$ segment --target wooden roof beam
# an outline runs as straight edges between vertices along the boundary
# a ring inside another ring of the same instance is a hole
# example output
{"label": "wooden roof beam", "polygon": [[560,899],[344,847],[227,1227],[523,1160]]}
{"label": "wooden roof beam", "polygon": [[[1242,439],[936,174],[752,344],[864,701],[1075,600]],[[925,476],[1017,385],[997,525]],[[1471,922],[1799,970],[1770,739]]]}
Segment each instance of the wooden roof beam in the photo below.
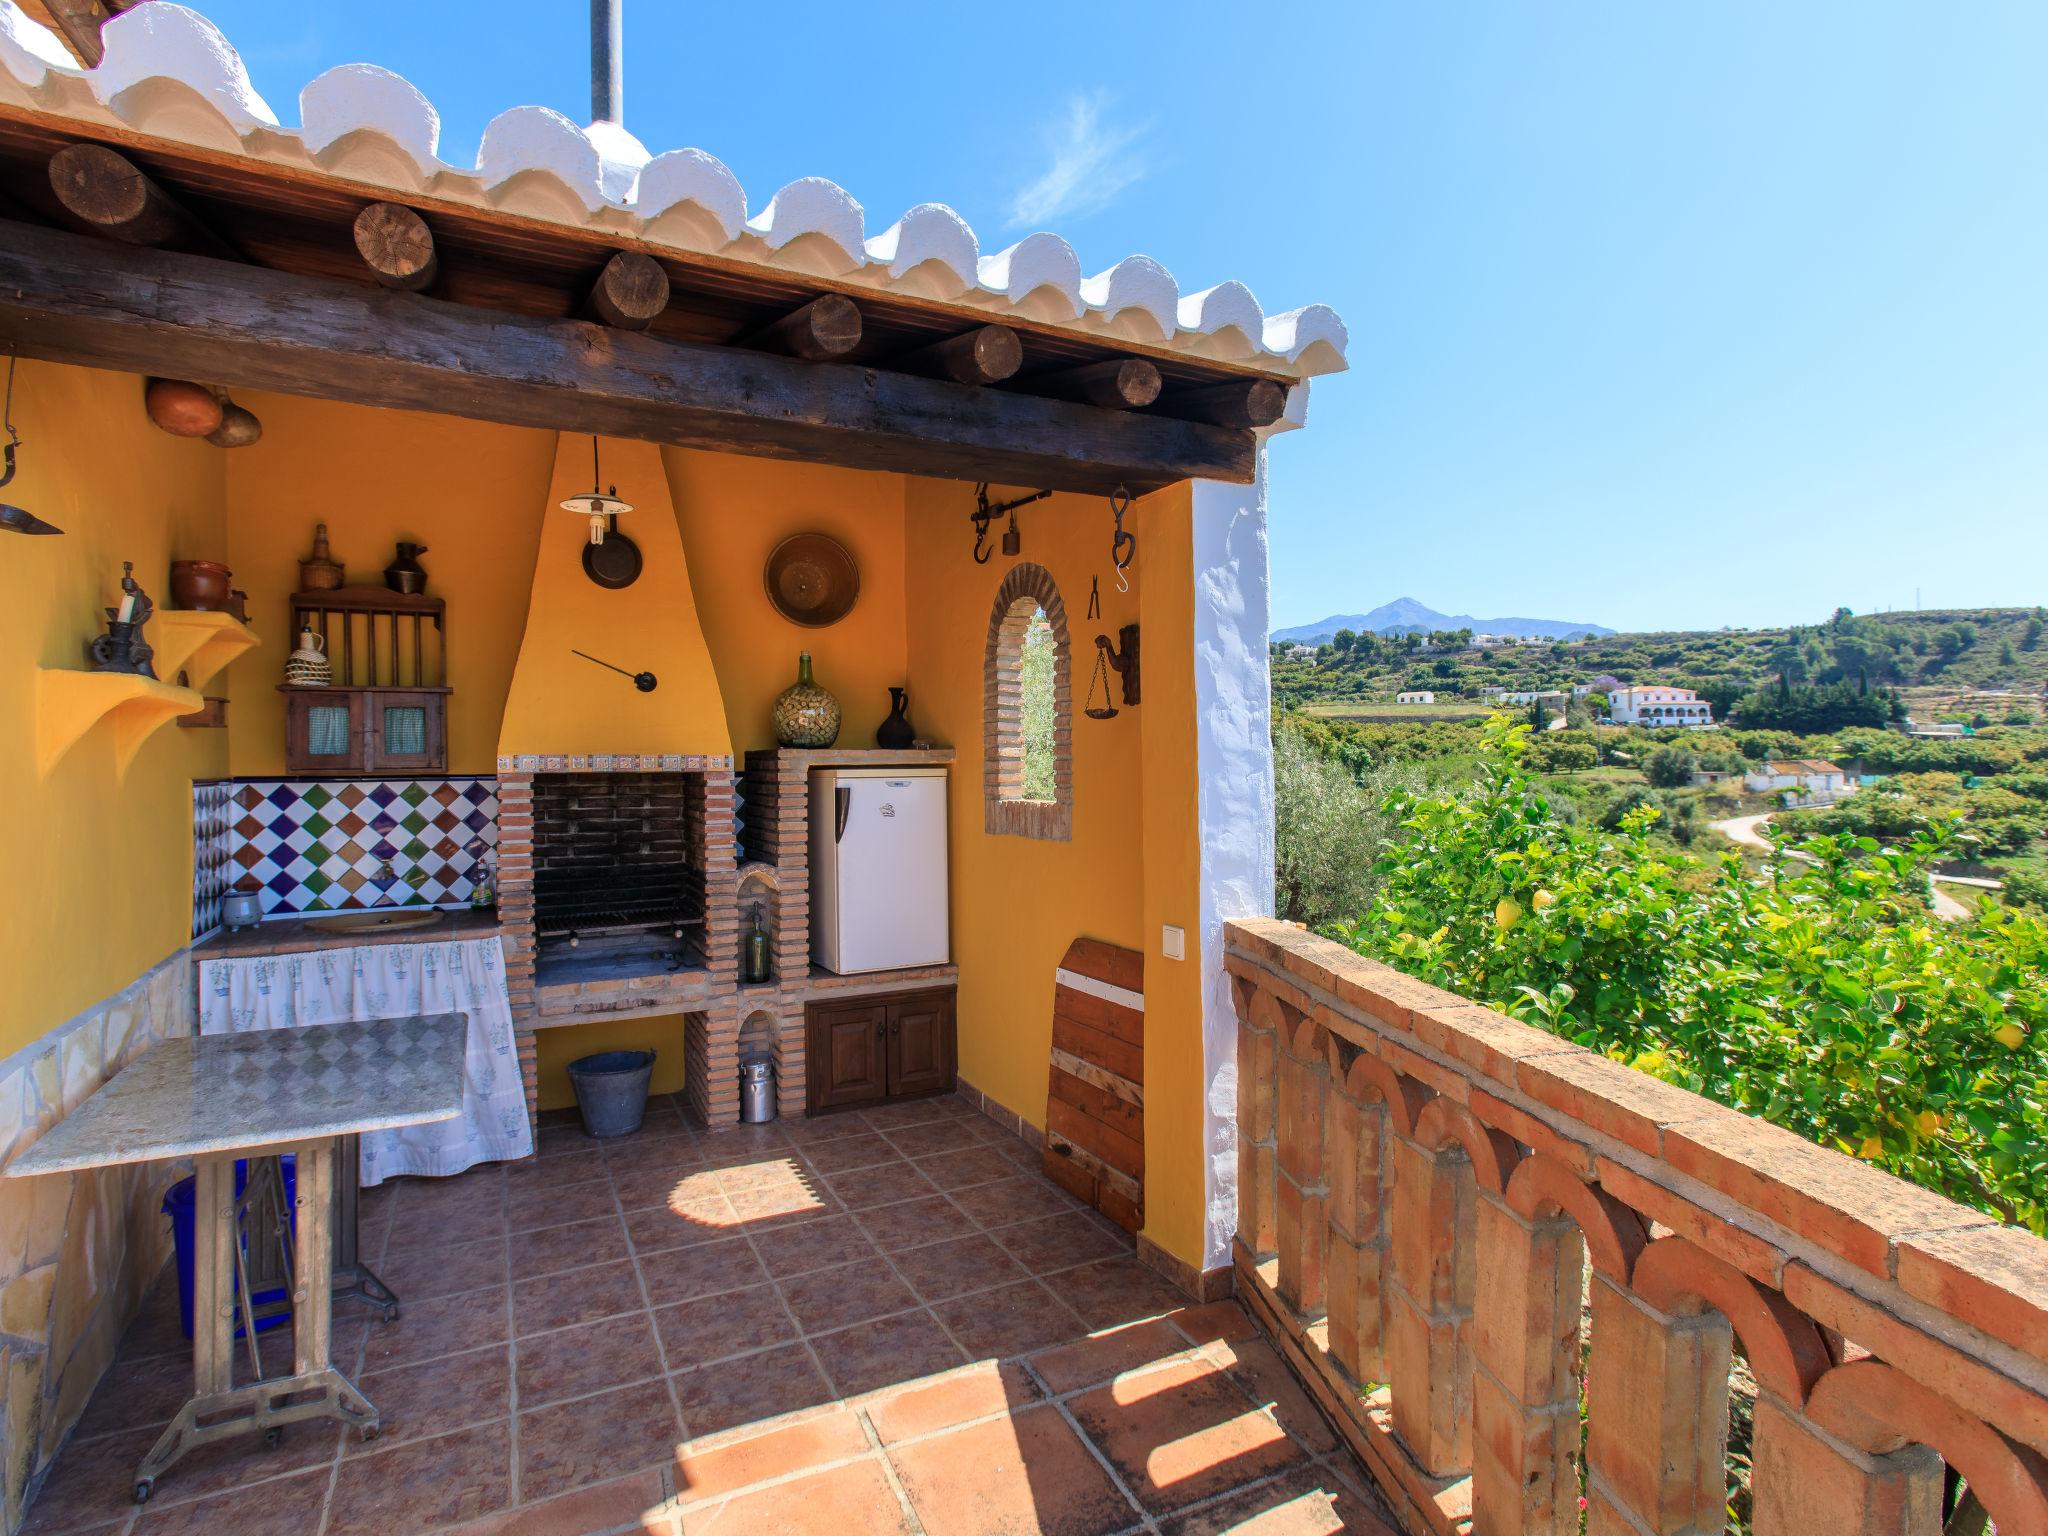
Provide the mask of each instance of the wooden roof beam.
{"label": "wooden roof beam", "polygon": [[740,348],[687,343],[576,321],[525,316],[180,253],[123,246],[15,223],[0,228],[0,335],[26,356],[48,360],[563,431],[614,435],[702,449],[930,476],[1104,494],[1121,483],[1138,494],[1189,477],[1248,483],[1256,470],[1257,442],[1250,432],[929,379],[851,364],[813,363]]}
{"label": "wooden roof beam", "polygon": [[736,346],[768,350],[814,362],[841,359],[859,346],[863,327],[858,307],[843,295],[828,293],[803,305],[769,325],[734,342]]}
{"label": "wooden roof beam", "polygon": [[65,214],[90,233],[132,245],[147,246],[236,260],[241,257],[126,156],[104,145],[79,141],[53,154],[47,169],[51,190]]}
{"label": "wooden roof beam", "polygon": [[1287,390],[1275,380],[1255,379],[1181,389],[1159,402],[1161,413],[1238,429],[1259,429],[1276,423],[1285,411]]}
{"label": "wooden roof beam", "polygon": [[884,366],[923,376],[946,378],[961,384],[985,385],[999,382],[1014,375],[1022,363],[1022,346],[1016,332],[1008,325],[988,324],[887,360]]}
{"label": "wooden roof beam", "polygon": [[1054,372],[1035,375],[1024,381],[1024,387],[1057,398],[1080,401],[1111,410],[1136,410],[1153,404],[1161,393],[1162,379],[1157,366],[1144,359],[1121,357]]}
{"label": "wooden roof beam", "polygon": [[438,254],[433,233],[422,217],[412,209],[389,201],[367,204],[354,219],[351,233],[358,253],[379,285],[402,291],[418,292],[429,288],[439,276]]}
{"label": "wooden roof beam", "polygon": [[658,261],[644,253],[620,251],[610,256],[585,301],[584,312],[587,317],[624,330],[645,330],[664,312],[670,300],[670,280]]}

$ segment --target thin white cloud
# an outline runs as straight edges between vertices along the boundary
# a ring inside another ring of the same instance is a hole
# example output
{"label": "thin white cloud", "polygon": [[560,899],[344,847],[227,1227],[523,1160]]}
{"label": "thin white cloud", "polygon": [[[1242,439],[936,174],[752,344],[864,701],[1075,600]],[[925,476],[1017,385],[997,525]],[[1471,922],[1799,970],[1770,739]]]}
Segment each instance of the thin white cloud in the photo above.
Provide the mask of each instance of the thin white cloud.
{"label": "thin white cloud", "polygon": [[1150,129],[1150,122],[1117,126],[1103,121],[1112,102],[1104,92],[1070,96],[1061,115],[1045,126],[1044,136],[1050,161],[1045,170],[1013,194],[1008,211],[1011,228],[1041,228],[1056,220],[1076,218],[1102,210],[1148,170],[1142,142]]}

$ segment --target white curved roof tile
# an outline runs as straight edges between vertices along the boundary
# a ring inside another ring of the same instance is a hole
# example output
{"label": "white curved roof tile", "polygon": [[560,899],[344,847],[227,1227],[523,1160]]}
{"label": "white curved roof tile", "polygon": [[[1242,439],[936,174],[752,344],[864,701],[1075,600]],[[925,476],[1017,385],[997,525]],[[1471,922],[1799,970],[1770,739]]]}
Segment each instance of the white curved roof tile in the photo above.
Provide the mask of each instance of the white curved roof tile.
{"label": "white curved roof tile", "polygon": [[703,236],[694,242],[699,248],[714,249],[738,239],[746,227],[747,207],[744,191],[735,175],[717,158],[696,148],[665,152],[649,161],[639,174],[634,209],[651,224],[676,211],[690,213],[703,228]]}
{"label": "white curved roof tile", "polygon": [[1170,272],[1150,257],[1133,254],[1106,271],[1080,282],[1080,296],[1089,309],[1098,312],[1109,327],[1129,334],[1134,329],[1128,317],[1134,312],[1150,323],[1143,339],[1164,340],[1172,336],[1177,326],[1178,286]]}
{"label": "white curved roof tile", "polygon": [[[1316,304],[1267,317],[1246,287],[1233,281],[1183,296],[1169,270],[1151,258],[1134,255],[1085,280],[1077,253],[1057,235],[1039,232],[985,256],[973,231],[953,208],[921,203],[869,239],[862,206],[848,191],[822,177],[791,180],[750,218],[746,192],[725,164],[700,149],[653,155],[617,123],[580,127],[559,112],[527,105],[500,113],[484,130],[473,171],[440,158],[440,118],[433,104],[405,78],[368,63],[339,66],[316,77],[299,93],[301,127],[287,131],[254,89],[239,55],[209,20],[175,0],[154,0],[119,13],[102,29],[107,51],[98,69],[80,70],[53,31],[29,19],[15,0],[0,0],[0,99],[76,122],[91,135],[115,126],[290,166],[316,165],[359,184],[503,209],[568,224],[619,230],[661,247],[715,253],[930,299],[970,302],[980,309],[1213,358],[1253,361],[1302,379],[1344,368],[1349,335],[1335,312]],[[1305,406],[1306,388],[1290,390],[1289,420]]]}
{"label": "white curved roof tile", "polygon": [[370,64],[351,64],[333,67],[307,84],[300,93],[301,134],[307,149],[318,158],[357,135],[380,140],[404,156],[422,182],[438,169],[439,115],[427,98],[404,77]]}
{"label": "white curved roof tile", "polygon": [[1002,295],[1012,306],[1037,318],[1048,320],[1072,320],[1084,313],[1080,293],[1081,276],[1079,258],[1065,239],[1040,231],[993,255],[981,257],[978,266],[980,286],[992,293]]}
{"label": "white curved roof tile", "polygon": [[979,251],[977,237],[959,214],[945,204],[927,203],[912,207],[891,227],[866,242],[865,251],[868,260],[885,268],[890,279],[901,280],[923,267],[927,278],[943,273],[928,284],[934,297],[956,297],[974,286],[978,279]]}
{"label": "white curved roof tile", "polygon": [[825,178],[808,177],[794,180],[780,189],[761,212],[748,221],[747,229],[760,237],[769,250],[779,252],[802,243],[803,253],[823,262],[826,276],[854,270],[864,263],[864,211],[858,201],[837,184]]}

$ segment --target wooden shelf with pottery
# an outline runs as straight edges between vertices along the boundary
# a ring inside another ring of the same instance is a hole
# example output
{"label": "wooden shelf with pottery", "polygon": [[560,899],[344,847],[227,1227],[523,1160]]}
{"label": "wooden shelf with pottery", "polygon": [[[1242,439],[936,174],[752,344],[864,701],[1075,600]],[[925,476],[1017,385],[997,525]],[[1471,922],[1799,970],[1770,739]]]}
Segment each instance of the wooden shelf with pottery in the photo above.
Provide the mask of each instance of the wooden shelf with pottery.
{"label": "wooden shelf with pottery", "polygon": [[204,710],[207,702],[199,692],[128,673],[90,672],[45,667],[38,670],[36,739],[38,772],[45,776],[89,732],[103,721],[112,723],[117,772],[124,775],[146,739],[172,719]]}
{"label": "wooden shelf with pottery", "polygon": [[236,657],[259,645],[259,637],[244,623],[224,612],[191,610],[157,610],[152,616],[149,638],[154,649],[153,665],[162,677],[175,677],[183,671],[192,690],[200,690]]}

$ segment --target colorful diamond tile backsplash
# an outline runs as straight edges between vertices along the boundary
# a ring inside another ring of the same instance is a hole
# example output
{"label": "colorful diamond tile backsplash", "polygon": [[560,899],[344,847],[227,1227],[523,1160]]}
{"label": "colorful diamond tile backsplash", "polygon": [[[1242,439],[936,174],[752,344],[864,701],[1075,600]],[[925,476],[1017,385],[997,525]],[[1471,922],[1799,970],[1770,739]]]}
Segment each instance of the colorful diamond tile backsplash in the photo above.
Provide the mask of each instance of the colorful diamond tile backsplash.
{"label": "colorful diamond tile backsplash", "polygon": [[220,894],[249,877],[260,887],[266,918],[381,906],[467,906],[497,842],[497,782],[493,777],[450,777],[418,780],[244,780],[195,785],[196,866],[221,870],[212,891],[203,878],[194,911],[195,935],[218,926]]}

